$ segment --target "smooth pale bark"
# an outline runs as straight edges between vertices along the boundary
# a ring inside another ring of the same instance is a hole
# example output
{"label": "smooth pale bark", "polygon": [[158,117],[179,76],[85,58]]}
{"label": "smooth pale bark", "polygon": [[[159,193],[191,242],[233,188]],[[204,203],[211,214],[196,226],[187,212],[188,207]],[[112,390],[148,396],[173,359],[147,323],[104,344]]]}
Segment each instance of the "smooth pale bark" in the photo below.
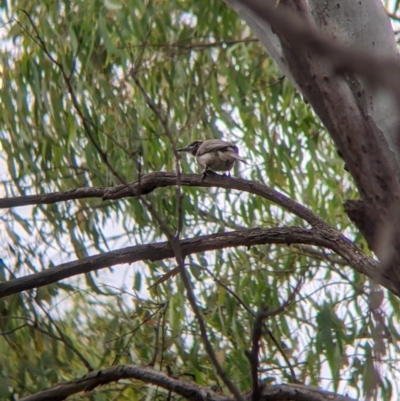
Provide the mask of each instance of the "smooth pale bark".
{"label": "smooth pale bark", "polygon": [[[393,31],[387,14],[380,0],[341,1],[309,0],[280,0],[275,3],[256,0],[225,0],[249,25],[286,76],[305,97],[328,130],[342,156],[357,186],[361,201],[345,204],[346,211],[366,238],[370,246],[387,268],[398,270],[395,262],[400,256],[400,230],[397,223],[400,219],[400,188],[399,184],[400,170],[400,146],[398,133],[400,126],[400,88],[394,80],[387,80],[387,76],[396,77],[400,68],[400,60]],[[361,56],[351,58],[352,54]]]}
{"label": "smooth pale bark", "polygon": [[[379,56],[399,56],[394,34],[387,14],[380,0],[370,0],[354,1],[340,0],[328,2],[324,0],[313,0],[305,1],[296,1],[297,5],[303,8],[303,13],[307,11],[309,22],[318,27],[321,33],[332,40],[351,48],[364,49],[368,52]],[[400,159],[399,142],[396,134],[400,119],[396,102],[392,92],[369,85],[363,77],[357,77],[360,81],[365,100],[365,108],[390,144],[393,151],[397,148],[396,159]],[[244,19],[282,71],[297,89],[301,91],[299,83],[293,76],[284,54],[279,37],[272,29],[270,23],[249,8],[247,0],[224,0],[231,7]],[[281,4],[291,3],[289,1],[281,0]]]}
{"label": "smooth pale bark", "polygon": [[[374,54],[378,57],[393,56],[399,55],[395,38],[388,15],[380,0],[347,1],[343,0],[329,2],[318,0],[309,0],[310,9],[316,23],[321,32],[351,48],[358,48],[365,49],[369,54]],[[371,85],[361,76],[357,76],[363,95],[363,101],[360,105],[376,125],[387,140],[389,147],[383,147],[387,157],[391,157],[393,151],[399,166],[400,154],[400,142],[397,134],[400,121],[397,102],[393,93],[383,88]]]}

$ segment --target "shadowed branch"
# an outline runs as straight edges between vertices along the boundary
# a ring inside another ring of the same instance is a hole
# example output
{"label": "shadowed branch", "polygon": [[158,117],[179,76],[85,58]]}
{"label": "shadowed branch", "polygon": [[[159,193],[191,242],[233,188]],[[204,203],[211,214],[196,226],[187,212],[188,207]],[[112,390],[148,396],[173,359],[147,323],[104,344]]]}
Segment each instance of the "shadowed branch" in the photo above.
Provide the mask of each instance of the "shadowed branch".
{"label": "shadowed branch", "polygon": [[[264,244],[281,244],[288,245],[296,243],[301,244],[315,245],[330,249],[346,259],[355,270],[368,276],[394,293],[399,294],[393,282],[385,276],[380,274],[379,263],[367,256],[349,240],[333,229],[304,229],[296,227],[287,227],[283,228],[273,228],[269,229],[261,228],[220,233],[179,240],[183,256],[207,251],[232,247],[244,246],[249,247]],[[168,241],[150,244],[133,246],[84,258],[71,262],[65,263],[41,272],[13,279],[6,282],[0,283],[0,298],[23,291],[44,286],[76,275],[86,273],[120,264],[131,263],[144,260],[155,261],[175,257],[174,253]]]}
{"label": "shadowed branch", "polygon": [[[159,386],[192,401],[232,401],[232,398],[223,394],[216,393],[207,388],[199,386],[193,382],[175,379],[149,367],[129,365],[120,365],[114,367],[89,373],[89,374],[79,379],[63,383],[23,398],[19,401],[59,401],[64,400],[69,396],[84,391],[90,391],[99,386],[114,382],[123,379],[135,379],[153,385]],[[356,401],[349,397],[298,384],[281,384],[266,387],[262,389],[259,401],[285,400],[300,401]]]}

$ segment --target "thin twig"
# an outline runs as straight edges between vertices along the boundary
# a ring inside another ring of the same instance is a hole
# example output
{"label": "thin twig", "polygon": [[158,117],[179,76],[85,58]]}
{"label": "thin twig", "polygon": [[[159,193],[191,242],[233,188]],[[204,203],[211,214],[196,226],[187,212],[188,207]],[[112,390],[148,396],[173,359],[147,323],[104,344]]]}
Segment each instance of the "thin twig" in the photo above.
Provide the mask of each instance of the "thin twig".
{"label": "thin twig", "polygon": [[[55,322],[51,316],[41,303],[36,297],[35,300],[36,303],[44,313],[49,321],[54,327],[58,333],[60,337],[59,339],[62,343],[73,351],[83,363],[85,365],[89,372],[94,370],[93,369],[93,368],[89,362],[82,354],[78,349],[77,350],[68,338],[67,338]],[[40,327],[36,329],[40,330]]]}
{"label": "thin twig", "polygon": [[[259,42],[259,39],[257,38],[248,37],[243,39],[237,40],[231,40],[217,41],[205,43],[191,43],[187,45],[179,44],[192,39],[193,38],[189,38],[170,43],[159,44],[155,43],[148,43],[146,47],[161,48],[172,48],[170,47],[180,48],[186,50],[192,50],[196,48],[203,49],[211,48],[212,47],[216,47],[231,46],[236,44],[255,43]],[[138,48],[142,46],[142,44],[138,45],[129,45],[130,48]],[[122,46],[118,48],[123,48]]]}
{"label": "thin twig", "polygon": [[21,10],[27,17],[36,35],[35,39],[23,26],[19,21],[16,21],[18,24],[39,46],[50,60],[53,63],[58,67],[64,80],[74,108],[80,119],[86,133],[90,141],[93,145],[103,161],[112,173],[122,184],[126,184],[126,180],[117,172],[108,160],[108,156],[102,149],[93,136],[90,126],[92,125],[87,122],[88,120],[81,109],[73,87],[71,81],[71,75],[67,75],[64,66],[54,58],[48,50],[45,43],[41,38],[38,30],[30,15],[25,10]]}
{"label": "thin twig", "polygon": [[279,352],[285,361],[287,366],[289,369],[292,380],[294,383],[298,382],[293,366],[288,357],[285,351],[282,346],[281,342],[277,340],[275,336],[272,332],[267,326],[265,330],[267,334],[271,339],[277,348]]}
{"label": "thin twig", "polygon": [[181,193],[181,177],[179,160],[179,156],[175,144],[174,138],[168,127],[168,123],[147,93],[134,73],[131,75],[135,83],[141,92],[147,104],[156,116],[164,129],[165,134],[171,142],[175,159],[175,164],[177,175],[177,184],[176,189],[177,203],[178,225],[177,231],[174,236],[169,227],[158,214],[150,203],[141,196],[138,197],[156,221],[163,232],[167,237],[176,258],[182,280],[191,306],[199,325],[201,337],[206,351],[219,376],[220,376],[224,383],[235,397],[237,401],[245,401],[239,391],[222,368],[216,356],[208,337],[206,326],[203,318],[198,308],[196,300],[189,278],[185,269],[181,246],[179,239],[183,224],[182,194]]}
{"label": "thin twig", "polygon": [[157,323],[154,329],[155,330],[154,349],[152,358],[149,363],[149,367],[150,366],[154,367],[156,361],[159,348],[159,333],[161,324],[161,320],[164,318],[166,310],[168,306],[168,301],[167,301],[158,313]]}
{"label": "thin twig", "polygon": [[168,121],[164,118],[159,109],[152,100],[143,87],[137,77],[135,73],[132,73],[131,76],[137,86],[145,99],[146,103],[153,112],[161,124],[164,130],[165,134],[171,143],[174,156],[176,173],[177,175],[176,196],[177,202],[177,213],[178,223],[177,227],[176,238],[179,238],[182,230],[183,224],[182,194],[181,191],[181,175],[180,164],[179,162],[180,158],[176,148],[175,139],[170,130],[168,126]]}
{"label": "thin twig", "polygon": [[127,336],[127,335],[131,335],[130,336],[125,345],[122,349],[115,357],[112,363],[111,362],[111,366],[114,366],[118,360],[120,356],[124,354],[124,353],[128,348],[133,337],[138,330],[145,324],[149,321],[159,312],[162,307],[161,305],[156,311],[151,314],[137,325],[134,329],[122,335],[107,341],[107,343],[110,342],[120,339]]}
{"label": "thin twig", "polygon": [[300,278],[297,283],[293,291],[290,295],[285,302],[278,307],[272,310],[269,310],[265,309],[262,313],[262,315],[263,319],[264,319],[275,316],[282,313],[285,309],[291,305],[294,299],[299,292],[303,283],[303,279],[301,278]]}
{"label": "thin twig", "polygon": [[[279,341],[275,337],[271,330],[268,328],[266,328],[266,332],[273,342],[284,359],[290,371],[292,378],[293,382],[297,382],[296,376],[292,365]],[[221,282],[208,268],[202,268],[207,271],[215,281],[238,301],[240,305],[242,305],[246,311],[252,315],[253,317],[257,318],[257,314],[252,311],[241,299],[238,295]],[[302,280],[301,278],[296,286],[294,291],[288,299],[279,309],[285,309],[291,302],[300,289]]]}
{"label": "thin twig", "polygon": [[179,268],[181,277],[187,294],[188,299],[199,326],[201,336],[206,352],[208,355],[219,376],[220,376],[224,383],[238,401],[245,401],[236,386],[232,382],[222,368],[216,356],[208,337],[206,326],[197,304],[195,296],[187,273],[184,266],[184,257],[182,253],[181,245],[179,239],[172,234],[171,230],[155,210],[151,204],[142,198],[141,200],[154,219],[159,225],[161,229],[166,236],[171,247]]}
{"label": "thin twig", "polygon": [[27,323],[25,323],[21,325],[7,331],[0,331],[0,336],[5,336],[13,333],[25,327],[31,327],[31,325]]}
{"label": "thin twig", "polygon": [[[272,311],[265,311],[269,314],[264,316],[265,318],[275,316],[280,313],[284,311],[293,301],[295,297],[299,292],[303,283],[303,279],[301,277],[297,283],[293,291],[285,302],[279,307]],[[284,359],[290,371],[291,376],[294,383],[298,382],[293,366],[288,357],[280,342],[276,339],[269,327],[266,327],[266,332],[270,337]]]}
{"label": "thin twig", "polygon": [[204,267],[201,268],[206,271],[220,287],[224,288],[228,293],[232,295],[245,310],[254,317],[256,317],[256,314],[252,311],[250,307],[246,305],[244,301],[233,291],[227,286],[220,281],[208,268]]}

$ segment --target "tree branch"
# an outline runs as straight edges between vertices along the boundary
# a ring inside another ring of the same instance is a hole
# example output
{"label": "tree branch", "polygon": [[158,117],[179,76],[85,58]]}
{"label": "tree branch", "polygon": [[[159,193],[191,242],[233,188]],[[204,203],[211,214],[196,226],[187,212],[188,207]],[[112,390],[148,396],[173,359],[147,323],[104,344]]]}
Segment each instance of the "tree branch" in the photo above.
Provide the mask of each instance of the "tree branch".
{"label": "tree branch", "polygon": [[[142,175],[140,179],[127,185],[121,185],[113,187],[93,188],[80,188],[67,191],[41,195],[34,195],[0,199],[0,208],[6,208],[30,205],[43,204],[48,204],[75,199],[92,198],[103,198],[103,200],[113,200],[120,199],[125,197],[143,195],[147,194],[158,188],[177,185],[177,174],[168,172],[156,172]],[[219,175],[211,175],[204,178],[198,174],[180,174],[180,185],[192,187],[218,187],[228,189],[232,189],[257,195],[269,200],[277,204],[308,222],[313,226],[324,225],[328,225],[319,216],[306,207],[292,200],[283,194],[263,184],[253,181]]]}
{"label": "tree branch", "polygon": [[299,384],[279,384],[281,385],[265,386],[259,399],[261,401],[336,401],[356,401],[355,399],[345,396],[338,395],[338,394]]}
{"label": "tree branch", "polygon": [[[358,73],[362,75],[372,84],[379,84],[392,91],[399,99],[400,95],[400,77],[398,73],[400,64],[397,55],[393,56],[385,56],[373,54],[367,49],[346,47],[341,43],[321,34],[314,25],[310,24],[310,21],[292,11],[282,6],[276,7],[273,2],[267,2],[260,0],[242,0],[241,4],[250,9],[261,18],[272,25],[274,32],[284,35],[293,47],[302,48],[306,47],[312,50],[312,52],[330,60],[335,71],[348,71]],[[225,1],[230,4],[229,0]]]}
{"label": "tree branch", "polygon": [[[286,301],[281,305],[273,310],[269,310],[263,307],[257,312],[253,325],[252,336],[252,346],[251,350],[246,352],[246,355],[249,361],[252,380],[252,401],[258,401],[260,397],[260,387],[258,375],[259,363],[259,359],[260,341],[264,331],[263,328],[263,320],[279,314],[285,310],[292,302],[300,290],[303,280],[300,278],[295,288]],[[282,346],[277,347],[287,362],[291,372],[293,381],[298,382],[294,371],[284,352],[282,352]],[[276,344],[277,342],[271,331],[268,327],[264,327],[266,332]]]}
{"label": "tree branch", "polygon": [[[76,355],[82,362],[89,372],[94,370],[90,363],[79,350],[75,347],[73,343],[63,331],[59,327],[54,320],[51,315],[42,304],[39,299],[36,298],[35,301],[36,303],[43,312],[51,324],[59,334],[58,340],[60,341]],[[48,335],[51,335],[50,331]],[[44,330],[41,331],[44,332]]]}
{"label": "tree branch", "polygon": [[[399,295],[395,285],[390,278],[380,273],[380,264],[366,255],[349,240],[332,228],[324,229],[317,228],[313,229],[304,229],[296,227],[288,227],[284,228],[273,228],[267,229],[259,228],[221,233],[180,240],[182,255],[185,256],[206,251],[241,246],[251,246],[265,244],[284,244],[289,245],[293,243],[315,245],[330,249],[344,258],[357,271],[368,276],[394,293]],[[137,262],[143,260],[156,261],[174,257],[174,253],[168,241],[150,244],[133,246],[84,258],[70,262],[33,274],[11,280],[7,282],[0,283],[0,298],[13,294],[54,283],[63,279],[120,264]]]}
{"label": "tree branch", "polygon": [[[152,100],[137,78],[133,68],[131,76],[144,97],[147,104],[156,116],[163,127],[166,135],[171,143],[175,161],[176,173],[176,188],[177,204],[178,226],[176,235],[173,235],[165,221],[161,217],[154,209],[151,203],[147,202],[140,194],[139,198],[140,200],[158,223],[161,229],[168,239],[178,264],[178,269],[187,294],[188,299],[199,326],[200,334],[206,351],[216,371],[237,401],[244,401],[238,389],[223,369],[213,349],[208,336],[205,322],[201,314],[187,273],[184,264],[184,256],[182,252],[180,240],[179,240],[183,224],[182,194],[181,193],[181,174],[178,153],[176,149],[174,137],[170,131],[168,125],[167,120]],[[142,177],[140,177],[139,186],[141,182]]]}
{"label": "tree branch", "polygon": [[[349,240],[331,227],[321,218],[306,207],[294,201],[277,191],[257,182],[217,175],[213,175],[202,179],[202,175],[192,174],[181,174],[181,186],[217,187],[233,189],[258,195],[275,203],[305,220],[318,230],[301,230],[301,235],[293,228],[270,230],[244,230],[189,239],[182,241],[184,255],[235,246],[243,245],[247,246],[270,243],[292,243],[316,245],[331,249],[346,260],[357,271],[368,276],[399,296],[400,292],[395,282],[386,275],[379,272],[378,263],[372,259],[368,257]],[[174,256],[171,248],[165,243],[130,247],[64,264],[50,270],[13,280],[7,283],[0,283],[0,297],[49,284],[76,275],[122,263],[131,263],[141,260],[160,260]],[[63,192],[41,195],[0,199],[0,208],[14,207],[32,204],[52,203],[69,200],[96,197],[113,200],[129,196],[143,195],[151,192],[157,188],[176,185],[177,179],[176,173],[160,172],[143,175],[140,180],[127,185],[104,188],[81,188]]]}
{"label": "tree branch", "polygon": [[[350,241],[308,208],[296,202],[272,188],[254,181],[218,175],[214,175],[207,177],[203,180],[201,175],[193,174],[181,174],[181,186],[217,187],[237,190],[260,196],[273,202],[308,222],[317,230],[310,231],[308,235],[317,234],[317,238],[292,238],[293,228],[283,229],[288,238],[261,240],[261,242],[254,243],[243,237],[247,233],[252,237],[253,230],[241,231],[240,240],[231,244],[229,238],[225,245],[225,239],[221,239],[222,243],[208,244],[204,246],[197,246],[193,250],[187,239],[183,241],[190,249],[184,250],[186,255],[207,250],[220,249],[227,247],[244,245],[248,246],[265,243],[293,243],[318,245],[332,250],[345,259],[351,267],[382,285],[395,294],[400,296],[400,286],[397,281],[384,272],[378,270],[378,263],[367,256]],[[163,172],[154,172],[142,176],[140,180],[129,184],[102,188],[81,188],[57,193],[0,199],[0,208],[13,207],[34,204],[46,204],[75,199],[101,197],[106,200],[115,200],[130,196],[146,195],[157,188],[177,185],[177,177],[175,173]],[[140,260],[158,260],[173,257],[172,251],[162,252],[159,258],[144,250],[153,245],[146,245],[139,249],[135,247],[125,248],[118,251],[104,254],[104,262],[101,255],[65,264],[60,266],[69,266],[67,275],[42,284],[24,287],[20,290],[26,290],[48,284],[75,275],[121,263],[130,263]],[[0,297],[13,293],[2,294],[3,285],[8,283],[0,284]],[[221,234],[230,236],[235,232]],[[167,246],[160,243],[153,246]],[[91,267],[87,264],[94,263]],[[97,258],[94,262],[91,258]],[[218,234],[216,238],[222,235]]]}
{"label": "tree branch", "polygon": [[[84,391],[90,391],[99,386],[103,385],[123,379],[134,379],[157,386],[164,388],[192,401],[232,401],[232,398],[225,395],[216,393],[207,388],[199,386],[193,382],[175,379],[164,374],[149,367],[129,365],[121,365],[93,372],[81,378],[58,385],[25,397],[19,401],[60,401],[64,400],[69,396]],[[282,384],[278,385],[263,387],[259,401],[283,401],[289,399],[293,401],[355,401],[354,399],[344,396],[314,388],[297,384]]]}
{"label": "tree branch", "polygon": [[110,162],[109,162],[107,153],[103,150],[99,141],[95,139],[95,136],[91,129],[91,126],[96,124],[90,123],[91,119],[86,117],[85,116],[84,112],[80,106],[79,102],[71,81],[75,62],[73,64],[70,74],[67,74],[66,70],[63,64],[55,59],[52,54],[48,49],[45,41],[41,38],[40,33],[31,16],[27,11],[21,9],[21,12],[25,14],[28,19],[31,26],[35,33],[35,36],[29,33],[27,29],[17,20],[15,20],[16,22],[27,35],[31,37],[49,59],[59,70],[63,78],[72,102],[74,108],[81,121],[83,127],[88,138],[98,153],[104,163],[112,173],[120,182],[125,183],[126,181],[114,168]]}
{"label": "tree branch", "polygon": [[[400,188],[398,178],[400,174],[399,149],[397,142],[400,121],[396,115],[400,102],[399,54],[394,42],[388,20],[377,9],[384,7],[376,1],[368,1],[356,4],[376,3],[376,13],[370,15],[369,21],[361,24],[362,18],[351,20],[355,28],[348,31],[342,28],[351,21],[343,13],[335,13],[330,1],[329,7],[320,2],[308,2],[304,0],[281,0],[276,8],[273,3],[259,0],[224,0],[237,10],[257,32],[268,31],[263,42],[266,47],[275,51],[274,58],[290,75],[327,129],[343,157],[359,191],[363,204],[352,203],[358,220],[364,223],[358,227],[366,238],[370,247],[383,263],[389,254],[393,254],[393,263],[387,263],[387,275],[392,275],[400,289],[400,279],[398,263],[400,252],[400,231],[398,227]],[[368,35],[373,23],[384,28],[385,38],[375,31]],[[272,37],[279,42],[279,52],[276,44],[268,46],[268,42]],[[387,119],[385,115],[394,115],[393,119]],[[388,228],[393,227],[392,233],[387,234]],[[264,34],[259,33],[261,41]],[[275,37],[270,30],[271,26]]]}
{"label": "tree branch", "polygon": [[69,396],[84,391],[90,391],[99,386],[103,385],[123,379],[136,379],[146,383],[159,386],[182,396],[190,400],[197,401],[211,400],[212,401],[232,401],[232,398],[218,394],[204,387],[200,387],[192,382],[172,378],[150,367],[126,365],[117,366],[93,372],[79,379],[64,383],[47,389],[21,399],[20,401],[59,401],[64,400]]}

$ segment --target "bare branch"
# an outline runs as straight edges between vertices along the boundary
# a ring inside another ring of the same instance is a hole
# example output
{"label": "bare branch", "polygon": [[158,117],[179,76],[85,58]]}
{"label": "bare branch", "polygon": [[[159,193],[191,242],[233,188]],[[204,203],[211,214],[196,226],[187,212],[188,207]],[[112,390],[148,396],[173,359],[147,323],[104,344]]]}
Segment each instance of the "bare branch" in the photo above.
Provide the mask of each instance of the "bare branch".
{"label": "bare branch", "polygon": [[[158,188],[177,185],[177,174],[168,172],[155,172],[141,176],[140,181],[133,182],[128,185],[121,185],[113,187],[93,188],[81,188],[63,192],[54,193],[43,195],[35,195],[0,199],[0,208],[6,208],[38,204],[47,204],[76,199],[101,197],[105,200],[113,200],[120,199],[125,197],[143,195],[147,194]],[[202,175],[194,174],[181,174],[180,181],[181,186],[214,187],[218,187],[228,189],[232,189],[253,194],[258,195],[275,203],[310,223],[312,226],[327,225],[321,218],[309,209],[293,200],[281,193],[259,182],[224,176],[215,174],[208,176],[203,179]]]}
{"label": "bare branch", "polygon": [[[394,293],[399,296],[398,290],[390,278],[380,274],[379,263],[366,255],[355,245],[349,240],[333,229],[304,229],[296,227],[287,227],[283,228],[273,228],[269,229],[261,228],[220,233],[181,240],[182,256],[213,250],[241,246],[251,246],[271,243],[289,245],[295,243],[315,245],[330,249],[344,258],[357,271],[368,276]],[[0,298],[16,293],[47,285],[77,275],[124,263],[132,263],[143,260],[155,261],[174,257],[174,253],[168,241],[128,247],[62,264],[37,273],[14,279],[7,282],[0,283]]]}
{"label": "bare branch", "polygon": [[262,327],[263,322],[262,309],[256,315],[255,320],[253,324],[252,337],[252,347],[250,351],[245,352],[250,364],[250,368],[252,381],[252,392],[251,401],[258,401],[260,396],[260,388],[258,375],[259,359],[259,352],[260,346],[259,342],[262,336],[263,332]]}
{"label": "bare branch", "polygon": [[79,379],[58,385],[23,398],[19,401],[59,401],[64,400],[69,396],[84,391],[90,391],[99,386],[103,385],[123,379],[136,379],[146,383],[159,386],[182,396],[189,400],[198,401],[210,400],[213,401],[233,401],[230,397],[225,396],[215,393],[208,388],[200,387],[192,382],[172,378],[150,367],[127,365],[120,365],[114,367],[89,373],[89,374]]}
{"label": "bare branch", "polygon": [[293,291],[288,298],[283,304],[276,308],[272,310],[265,309],[259,312],[257,315],[260,315],[262,319],[266,319],[266,318],[275,316],[285,311],[285,309],[289,307],[292,303],[294,299],[299,292],[303,283],[303,279],[301,277]]}
{"label": "bare branch", "polygon": [[278,385],[266,386],[261,391],[260,401],[284,401],[288,400],[293,401],[357,401],[354,399],[346,396],[342,396],[331,392],[321,390],[317,388],[307,386],[299,384],[282,384]]}
{"label": "bare branch", "polygon": [[[239,44],[256,43],[260,41],[256,38],[250,37],[238,40],[223,40],[211,42],[199,42],[191,43],[192,37],[187,37],[189,38],[179,40],[174,42],[166,43],[147,43],[147,47],[154,48],[177,48],[185,50],[204,49],[215,47],[221,47],[223,48],[234,45]],[[137,45],[132,45],[126,46],[132,49],[142,47],[142,43]],[[195,39],[200,39],[199,37],[195,37]],[[123,46],[118,48],[124,48]],[[184,43],[188,42],[188,44]]]}
{"label": "bare branch", "polygon": [[[19,401],[60,401],[64,400],[69,396],[84,391],[90,391],[99,386],[103,385],[123,379],[135,379],[152,385],[159,386],[192,401],[232,401],[232,398],[222,394],[216,393],[207,388],[199,386],[192,382],[183,380],[177,380],[166,375],[149,367],[129,365],[120,365],[114,367],[89,373],[89,374],[81,378],[55,386],[31,395],[24,397]],[[298,384],[281,384],[279,385],[267,386],[262,389],[259,401],[278,401],[282,400],[303,401],[357,401],[349,397]]]}
{"label": "bare branch", "polygon": [[[252,401],[258,401],[260,397],[260,388],[258,375],[260,340],[263,334],[263,322],[266,318],[274,316],[283,312],[292,302],[300,290],[303,280],[300,278],[295,288],[286,301],[279,307],[273,310],[269,310],[265,308],[261,308],[257,313],[253,324],[252,341],[252,346],[251,350],[245,353],[249,360],[252,380]],[[292,377],[294,382],[298,382],[297,381],[293,368],[287,358],[285,358],[291,371]],[[266,331],[270,336],[276,344],[277,342],[269,328],[268,327]],[[279,344],[278,348],[283,355],[286,356],[282,350],[282,348]]]}
{"label": "bare branch", "polygon": [[155,330],[154,349],[153,355],[148,365],[152,367],[154,367],[154,366],[156,362],[159,348],[159,336],[161,324],[161,320],[164,320],[165,315],[168,305],[168,300],[162,307],[159,311],[158,314],[157,323],[154,329]]}
{"label": "bare branch", "polygon": [[[72,350],[71,351],[77,355],[77,356],[85,366],[89,372],[94,370],[93,369],[93,368],[89,362],[83,355],[73,344],[71,341],[63,332],[55,322],[51,315],[37,298],[35,300],[37,304],[41,309],[51,324],[55,328],[59,335],[59,338],[56,338],[60,341],[68,348]],[[35,328],[39,330],[39,327]],[[49,336],[52,333],[48,333]]]}
{"label": "bare branch", "polygon": [[[309,209],[275,190],[257,182],[217,175],[213,175],[202,180],[202,176],[194,174],[181,174],[181,186],[217,187],[233,189],[258,195],[275,203],[310,223],[313,227],[321,229],[320,233],[325,232],[325,238],[317,241],[309,238],[300,240],[291,238],[273,243],[292,243],[315,244],[332,250],[342,257],[357,271],[368,276],[397,295],[400,294],[400,287],[396,280],[384,273],[378,271],[378,266],[377,262],[368,257],[349,240],[340,233],[331,227],[322,219]],[[0,208],[43,203],[52,203],[74,199],[101,197],[105,199],[118,199],[129,196],[143,195],[151,192],[156,188],[176,185],[177,181],[176,173],[155,172],[142,176],[140,182],[136,181],[128,185],[124,185],[108,188],[82,188],[69,191],[44,195],[35,195],[31,196],[0,199]],[[125,263],[131,263],[138,260],[144,260],[130,257],[126,258],[125,251],[121,250],[124,256],[111,259],[107,258],[109,265],[99,265],[90,271],[116,264]],[[220,245],[216,247],[212,246],[204,250],[219,249],[233,245]],[[68,277],[88,271],[80,271],[78,266],[78,272],[65,276]],[[160,260],[167,257],[172,257],[171,253],[156,260]],[[247,245],[241,242],[235,246]],[[82,259],[84,265],[86,259]],[[36,287],[32,286],[24,290]]]}

